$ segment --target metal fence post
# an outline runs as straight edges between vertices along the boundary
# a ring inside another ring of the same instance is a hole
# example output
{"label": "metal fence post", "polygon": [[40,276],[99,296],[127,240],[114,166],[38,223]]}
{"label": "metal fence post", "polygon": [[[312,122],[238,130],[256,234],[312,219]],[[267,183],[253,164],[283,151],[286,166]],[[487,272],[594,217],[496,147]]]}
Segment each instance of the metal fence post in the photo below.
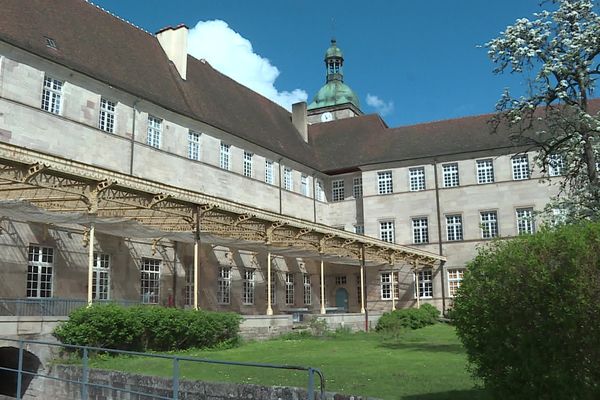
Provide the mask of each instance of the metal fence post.
{"label": "metal fence post", "polygon": [[309,367],[308,372],[309,376],[308,383],[308,399],[311,400],[315,400],[314,389],[314,369]]}
{"label": "metal fence post", "polygon": [[179,360],[176,356],[173,360],[173,400],[177,400],[178,399],[179,387]]}
{"label": "metal fence post", "polygon": [[82,381],[81,396],[82,400],[88,400],[88,386],[89,378],[88,355],[88,350],[85,346],[83,349],[82,365],[83,365],[82,377]]}
{"label": "metal fence post", "polygon": [[19,352],[18,357],[17,378],[17,388],[16,395],[17,400],[21,400],[22,396],[21,397],[22,383],[23,359],[23,350],[24,344],[23,340],[19,340]]}

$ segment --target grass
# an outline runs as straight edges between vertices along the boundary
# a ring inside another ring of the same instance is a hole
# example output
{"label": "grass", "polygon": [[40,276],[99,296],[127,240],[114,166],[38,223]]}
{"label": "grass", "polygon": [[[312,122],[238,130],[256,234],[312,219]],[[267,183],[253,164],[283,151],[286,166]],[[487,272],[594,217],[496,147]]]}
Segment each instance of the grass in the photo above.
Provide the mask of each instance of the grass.
{"label": "grass", "polygon": [[[321,369],[326,377],[326,390],[385,399],[428,400],[456,399],[461,400],[488,399],[485,392],[475,388],[475,383],[466,370],[466,355],[452,327],[444,324],[437,324],[413,331],[408,331],[395,337],[371,333],[343,334],[321,337],[289,337],[261,342],[248,342],[239,347],[223,350],[191,350],[177,354],[210,359],[309,366]],[[277,370],[261,368],[225,366],[201,363],[181,362],[181,374],[184,379],[307,387],[307,374],[301,371]],[[149,375],[169,376],[173,368],[168,360],[125,357],[97,357],[90,364],[97,368],[121,370]]]}

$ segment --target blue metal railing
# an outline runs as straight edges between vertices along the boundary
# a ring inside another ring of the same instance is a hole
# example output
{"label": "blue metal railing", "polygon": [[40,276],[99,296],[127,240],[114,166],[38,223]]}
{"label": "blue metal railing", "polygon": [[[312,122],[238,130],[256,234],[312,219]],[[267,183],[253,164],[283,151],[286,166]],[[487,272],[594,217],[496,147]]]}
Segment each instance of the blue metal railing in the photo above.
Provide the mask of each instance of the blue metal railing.
{"label": "blue metal railing", "polygon": [[[76,309],[83,307],[87,305],[87,301],[83,299],[47,298],[11,299],[4,298],[0,298],[0,316],[67,316]],[[140,301],[118,300],[94,300],[94,303],[114,303],[126,306],[139,305]]]}
{"label": "blue metal railing", "polygon": [[[18,343],[18,359],[17,368],[0,367],[0,370],[12,372],[17,374],[16,387],[16,400],[22,400],[23,376],[35,377],[59,381],[67,383],[80,385],[81,400],[89,400],[89,387],[104,388],[131,394],[144,396],[164,400],[178,400],[180,395],[180,361],[221,365],[305,371],[308,375],[307,390],[307,400],[316,400],[315,383],[315,375],[318,375],[320,382],[320,399],[324,399],[325,380],[321,370],[311,367],[228,361],[206,359],[191,357],[144,353],[86,346],[68,345],[41,341],[17,339],[10,339],[0,338],[0,341]],[[150,393],[146,393],[115,386],[90,382],[89,352],[98,352],[172,360],[172,366],[172,394],[168,397]],[[81,365],[82,371],[81,380],[68,379],[25,370],[23,365],[25,348],[33,344],[37,345],[69,349],[75,353],[81,354]]]}

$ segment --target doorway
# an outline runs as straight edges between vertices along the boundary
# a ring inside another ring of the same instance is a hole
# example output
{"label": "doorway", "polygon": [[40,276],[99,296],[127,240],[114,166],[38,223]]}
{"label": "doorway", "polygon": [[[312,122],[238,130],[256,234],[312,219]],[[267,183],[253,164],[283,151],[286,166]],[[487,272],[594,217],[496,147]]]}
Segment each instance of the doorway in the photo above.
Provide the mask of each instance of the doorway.
{"label": "doorway", "polygon": [[349,311],[348,302],[348,291],[344,288],[338,288],[336,291],[335,298],[336,306],[339,310],[343,309],[345,313]]}

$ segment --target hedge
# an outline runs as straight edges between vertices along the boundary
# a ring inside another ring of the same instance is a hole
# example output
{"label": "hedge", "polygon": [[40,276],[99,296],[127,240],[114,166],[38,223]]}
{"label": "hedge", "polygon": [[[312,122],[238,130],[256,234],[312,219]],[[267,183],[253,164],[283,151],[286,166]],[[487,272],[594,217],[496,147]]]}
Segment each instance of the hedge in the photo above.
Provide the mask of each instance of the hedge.
{"label": "hedge", "polygon": [[395,331],[405,329],[418,329],[436,323],[439,316],[439,311],[433,306],[429,304],[424,304],[419,308],[413,308],[396,310],[384,313],[380,318],[376,326],[376,331]]}

